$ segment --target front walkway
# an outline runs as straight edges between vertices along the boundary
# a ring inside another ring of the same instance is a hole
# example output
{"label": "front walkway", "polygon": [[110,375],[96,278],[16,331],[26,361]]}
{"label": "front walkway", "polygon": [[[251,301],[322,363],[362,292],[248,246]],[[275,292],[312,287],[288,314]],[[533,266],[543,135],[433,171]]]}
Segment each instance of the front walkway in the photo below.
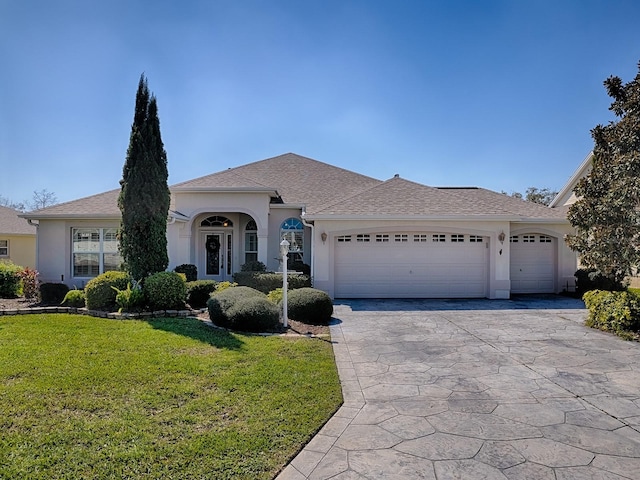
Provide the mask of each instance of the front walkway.
{"label": "front walkway", "polygon": [[640,479],[640,345],[582,326],[586,313],[580,300],[554,298],[507,301],[352,301],[337,305],[334,315],[339,321],[330,328],[344,396],[344,405],[279,476],[277,480],[321,479],[534,479],[539,480]]}

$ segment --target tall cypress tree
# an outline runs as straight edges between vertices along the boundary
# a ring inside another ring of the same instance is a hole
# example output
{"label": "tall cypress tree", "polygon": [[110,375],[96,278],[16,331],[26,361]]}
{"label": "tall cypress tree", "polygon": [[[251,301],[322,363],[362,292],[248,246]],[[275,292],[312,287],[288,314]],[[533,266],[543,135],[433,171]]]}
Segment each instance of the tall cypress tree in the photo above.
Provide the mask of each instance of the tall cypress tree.
{"label": "tall cypress tree", "polygon": [[167,219],[170,202],[170,192],[168,186],[167,158],[161,137],[156,98],[150,94],[145,76],[141,75],[136,96],[136,103],[128,150],[124,167],[118,204],[122,214],[120,233],[120,252],[124,260],[127,271],[136,279],[143,279],[156,272],[164,271],[168,265],[167,240],[166,235]]}

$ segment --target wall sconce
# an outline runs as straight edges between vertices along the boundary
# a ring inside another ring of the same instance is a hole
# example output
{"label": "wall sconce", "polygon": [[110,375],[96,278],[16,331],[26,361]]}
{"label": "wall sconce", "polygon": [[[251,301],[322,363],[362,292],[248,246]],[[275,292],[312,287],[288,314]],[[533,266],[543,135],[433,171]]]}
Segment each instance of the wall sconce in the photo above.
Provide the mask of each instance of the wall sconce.
{"label": "wall sconce", "polygon": [[321,234],[321,238],[323,245],[326,242],[327,238],[327,234],[326,232],[322,232]]}
{"label": "wall sconce", "polygon": [[501,244],[505,242],[504,241],[506,237],[505,233],[502,231],[498,236],[498,240],[499,240]]}

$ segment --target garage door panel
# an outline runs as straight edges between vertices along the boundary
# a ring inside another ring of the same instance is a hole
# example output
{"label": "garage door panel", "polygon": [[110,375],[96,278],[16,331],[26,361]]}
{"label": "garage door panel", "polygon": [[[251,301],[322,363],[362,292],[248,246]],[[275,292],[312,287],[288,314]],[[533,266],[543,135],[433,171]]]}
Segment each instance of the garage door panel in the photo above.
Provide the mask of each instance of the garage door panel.
{"label": "garage door panel", "polygon": [[480,242],[461,244],[421,242],[389,242],[382,243],[372,242],[368,244],[336,242],[334,271],[335,295],[339,298],[419,298],[484,297],[487,293],[487,284],[488,252],[485,244]]}
{"label": "garage door panel", "polygon": [[510,273],[512,293],[555,293],[555,283],[556,262],[555,258],[556,240],[544,235],[528,235],[528,242],[522,242],[520,238],[510,244],[511,248],[511,264]]}

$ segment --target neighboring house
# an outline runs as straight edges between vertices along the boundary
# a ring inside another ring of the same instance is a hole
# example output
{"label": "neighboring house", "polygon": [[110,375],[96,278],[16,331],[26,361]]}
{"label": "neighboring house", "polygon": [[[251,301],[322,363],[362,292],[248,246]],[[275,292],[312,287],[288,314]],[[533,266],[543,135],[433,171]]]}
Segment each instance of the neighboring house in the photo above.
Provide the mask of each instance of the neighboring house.
{"label": "neighboring house", "polygon": [[0,206],[0,261],[5,260],[10,261],[17,265],[25,267],[35,268],[36,264],[36,227],[29,224],[27,220],[18,216],[21,212],[8,207]]}
{"label": "neighboring house", "polygon": [[[507,298],[513,293],[555,293],[573,287],[577,256],[565,246],[564,235],[571,232],[564,207],[550,208],[477,187],[433,188],[398,177],[383,181],[294,154],[288,153],[173,185],[167,232],[170,269],[181,264],[196,264],[200,279],[230,280],[245,262],[259,259],[271,270],[279,269],[279,244],[284,237],[290,242],[291,256],[310,265],[315,287],[327,291],[333,298],[427,298],[474,297]],[[22,215],[38,224],[39,269],[42,281],[60,281],[81,287],[92,277],[119,266],[117,231],[121,219],[117,201],[118,189]]]}

